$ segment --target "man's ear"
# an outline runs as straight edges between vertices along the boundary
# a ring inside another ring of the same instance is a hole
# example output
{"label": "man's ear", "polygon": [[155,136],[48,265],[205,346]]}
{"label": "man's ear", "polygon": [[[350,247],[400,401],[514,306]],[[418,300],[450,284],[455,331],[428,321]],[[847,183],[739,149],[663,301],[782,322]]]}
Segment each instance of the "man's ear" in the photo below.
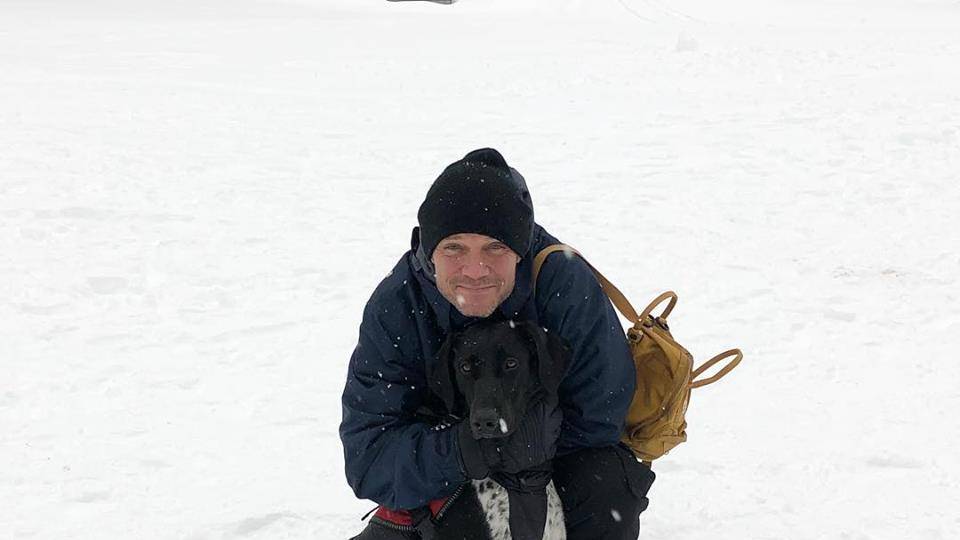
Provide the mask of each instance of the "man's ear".
{"label": "man's ear", "polygon": [[556,395],[560,384],[566,372],[570,359],[570,350],[559,336],[549,332],[533,322],[526,321],[518,324],[525,334],[532,345],[533,358],[535,359],[539,381],[549,395]]}
{"label": "man's ear", "polygon": [[457,395],[456,381],[453,370],[451,354],[456,333],[450,332],[438,352],[432,363],[428,363],[426,372],[429,389],[443,400],[448,413],[455,414]]}

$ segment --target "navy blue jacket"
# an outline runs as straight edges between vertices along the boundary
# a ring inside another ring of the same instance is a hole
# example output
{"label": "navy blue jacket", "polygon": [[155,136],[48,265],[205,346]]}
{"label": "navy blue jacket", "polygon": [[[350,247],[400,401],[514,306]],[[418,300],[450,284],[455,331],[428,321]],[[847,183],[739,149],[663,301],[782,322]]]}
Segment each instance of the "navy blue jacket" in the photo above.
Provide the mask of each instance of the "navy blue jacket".
{"label": "navy blue jacket", "polygon": [[[427,388],[426,365],[433,361],[447,334],[476,320],[461,315],[438,291],[421,249],[418,256],[418,232],[415,227],[411,247],[373,293],[364,310],[358,344],[353,353],[342,398],[343,415],[339,433],[344,447],[346,476],[356,495],[393,509],[412,509],[452,493],[466,478],[459,463],[455,429],[436,429],[416,416],[417,409],[437,407],[438,401]],[[557,450],[559,456],[581,448],[614,445],[619,439],[635,387],[635,370],[621,323],[588,266],[579,258],[556,253],[548,257],[540,272],[534,298],[532,284],[532,256],[548,245],[560,242],[536,224],[531,248],[518,265],[514,289],[498,308],[501,315],[518,320],[535,320],[550,332],[558,334],[572,349],[572,358],[559,392],[564,419]]]}

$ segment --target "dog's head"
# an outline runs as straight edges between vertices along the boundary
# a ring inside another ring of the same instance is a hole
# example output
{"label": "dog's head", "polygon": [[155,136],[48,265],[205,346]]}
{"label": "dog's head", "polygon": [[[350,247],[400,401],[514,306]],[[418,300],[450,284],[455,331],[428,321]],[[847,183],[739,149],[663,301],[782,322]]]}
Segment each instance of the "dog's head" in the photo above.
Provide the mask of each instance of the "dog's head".
{"label": "dog's head", "polygon": [[461,415],[469,414],[470,427],[475,438],[497,438],[507,436],[515,430],[528,405],[540,399],[554,399],[567,365],[569,352],[561,339],[531,322],[497,321],[482,321],[461,331],[449,334],[427,374],[431,389],[443,400],[450,413]]}

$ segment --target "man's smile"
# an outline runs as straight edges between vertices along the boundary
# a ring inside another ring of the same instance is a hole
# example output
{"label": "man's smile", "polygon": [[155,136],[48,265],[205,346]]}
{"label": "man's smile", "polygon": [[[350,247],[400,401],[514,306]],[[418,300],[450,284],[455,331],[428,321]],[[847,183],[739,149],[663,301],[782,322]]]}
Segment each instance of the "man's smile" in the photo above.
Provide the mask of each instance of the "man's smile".
{"label": "man's smile", "polygon": [[460,285],[458,285],[457,288],[466,290],[472,292],[481,292],[497,288],[497,285],[491,285],[479,287],[475,287]]}

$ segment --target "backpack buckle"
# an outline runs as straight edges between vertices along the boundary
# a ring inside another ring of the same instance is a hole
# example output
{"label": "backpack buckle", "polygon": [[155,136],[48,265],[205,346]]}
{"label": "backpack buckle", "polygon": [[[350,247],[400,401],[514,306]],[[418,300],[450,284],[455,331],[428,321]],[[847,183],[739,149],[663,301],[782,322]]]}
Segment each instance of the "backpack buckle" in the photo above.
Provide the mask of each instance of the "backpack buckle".
{"label": "backpack buckle", "polygon": [[662,316],[655,316],[651,314],[646,317],[648,318],[641,323],[648,328],[653,328],[654,326],[658,326],[664,330],[669,331],[669,326],[666,321]]}

